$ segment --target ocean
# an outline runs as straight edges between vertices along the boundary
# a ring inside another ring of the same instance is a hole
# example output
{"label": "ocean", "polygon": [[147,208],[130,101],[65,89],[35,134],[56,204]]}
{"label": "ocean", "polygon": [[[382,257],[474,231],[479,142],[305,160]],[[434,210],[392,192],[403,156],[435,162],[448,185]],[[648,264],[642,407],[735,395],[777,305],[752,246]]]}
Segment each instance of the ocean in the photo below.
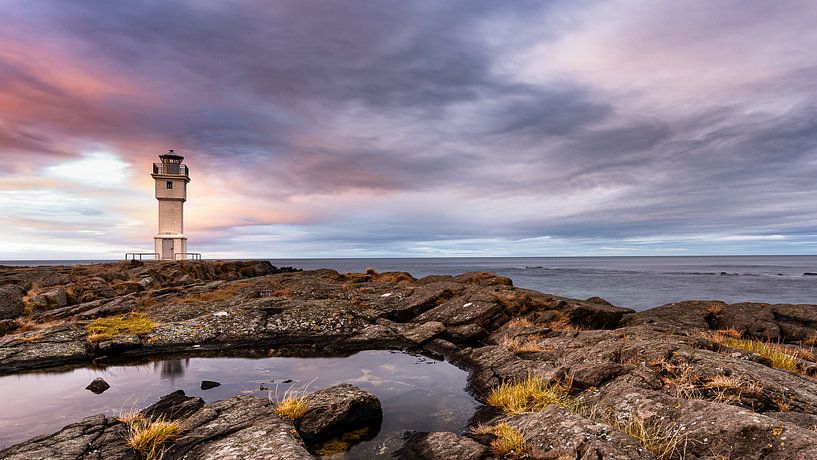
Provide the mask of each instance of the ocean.
{"label": "ocean", "polygon": [[[689,257],[542,257],[520,258],[438,258],[266,259],[278,266],[291,266],[304,269],[329,268],[343,272],[362,271],[370,267],[380,271],[406,271],[417,277],[435,274],[457,274],[470,271],[489,271],[510,277],[516,286],[573,298],[602,297],[614,304],[640,310],[668,303],[689,299],[722,300],[727,302],[804,303],[817,304],[817,277],[805,273],[817,273],[817,256],[693,256]],[[98,262],[94,261],[7,261],[0,264],[11,265],[42,265]]]}

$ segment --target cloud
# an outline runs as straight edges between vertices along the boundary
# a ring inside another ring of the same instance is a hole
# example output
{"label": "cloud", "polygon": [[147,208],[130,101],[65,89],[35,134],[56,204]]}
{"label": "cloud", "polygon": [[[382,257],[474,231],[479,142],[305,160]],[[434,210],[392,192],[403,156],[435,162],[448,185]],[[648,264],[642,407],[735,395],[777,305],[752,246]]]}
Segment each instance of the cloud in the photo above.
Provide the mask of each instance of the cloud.
{"label": "cloud", "polygon": [[221,255],[571,254],[599,251],[739,252],[814,251],[817,156],[817,67],[814,5],[807,2],[694,2],[671,4],[640,2],[421,2],[377,1],[349,5],[336,2],[137,2],[80,2],[67,9],[62,2],[46,1],[24,6],[6,5],[0,36],[0,188],[5,214],[0,239],[16,243],[0,248],[0,257],[50,257],[64,244],[115,257],[123,246],[150,245],[155,216],[150,164],[164,149],[175,148],[186,156],[192,171],[186,225],[192,248]]}

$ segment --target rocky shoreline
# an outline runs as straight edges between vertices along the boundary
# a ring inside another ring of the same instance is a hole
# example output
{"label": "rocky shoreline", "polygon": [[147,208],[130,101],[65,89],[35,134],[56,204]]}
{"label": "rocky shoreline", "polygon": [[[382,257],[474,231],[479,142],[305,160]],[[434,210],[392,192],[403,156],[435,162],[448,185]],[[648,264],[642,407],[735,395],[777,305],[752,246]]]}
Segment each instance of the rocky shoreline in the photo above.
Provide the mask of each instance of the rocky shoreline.
{"label": "rocky shoreline", "polygon": [[[178,353],[195,354],[234,349],[275,348],[308,354],[345,353],[369,349],[415,350],[443,357],[470,372],[468,390],[486,405],[475,414],[472,429],[461,433],[412,433],[395,455],[405,458],[770,458],[817,458],[817,363],[811,347],[817,342],[817,306],[687,301],[638,312],[614,306],[600,298],[570,299],[513,287],[512,280],[485,272],[415,279],[405,272],[341,274],[331,270],[301,271],[277,268],[263,261],[225,262],[118,263],[59,267],[0,267],[0,374]],[[288,419],[275,415],[276,404],[260,398],[238,397],[209,404],[179,394],[166,396],[180,407],[196,406],[195,411],[165,417],[185,419],[185,430],[166,447],[165,458],[310,458],[317,452],[298,417]],[[140,458],[115,432],[124,429],[121,421],[99,416],[0,451],[0,458]],[[208,431],[209,424],[237,423],[234,429]],[[245,414],[244,422],[224,422],[235,413]],[[288,446],[285,452],[270,442]],[[163,417],[146,411],[146,418]],[[343,397],[329,405],[342,405]]]}

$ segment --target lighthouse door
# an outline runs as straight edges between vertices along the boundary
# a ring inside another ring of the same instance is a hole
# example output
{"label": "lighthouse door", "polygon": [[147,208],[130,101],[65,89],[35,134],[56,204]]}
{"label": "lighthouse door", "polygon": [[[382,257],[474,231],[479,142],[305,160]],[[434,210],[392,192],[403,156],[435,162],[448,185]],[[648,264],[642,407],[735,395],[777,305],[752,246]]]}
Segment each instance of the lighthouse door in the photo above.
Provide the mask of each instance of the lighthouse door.
{"label": "lighthouse door", "polygon": [[171,239],[162,239],[162,250],[161,259],[166,260],[174,260],[174,255],[173,240]]}

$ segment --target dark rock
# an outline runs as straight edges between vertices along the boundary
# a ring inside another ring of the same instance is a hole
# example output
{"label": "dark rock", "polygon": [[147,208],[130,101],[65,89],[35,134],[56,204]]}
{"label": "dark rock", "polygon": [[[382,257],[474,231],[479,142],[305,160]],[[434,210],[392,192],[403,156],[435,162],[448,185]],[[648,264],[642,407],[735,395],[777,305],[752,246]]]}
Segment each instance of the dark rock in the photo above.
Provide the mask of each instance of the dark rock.
{"label": "dark rock", "polygon": [[802,276],[817,276],[817,272],[806,272],[802,274],[804,275]]}
{"label": "dark rock", "polygon": [[453,281],[467,285],[488,286],[513,286],[513,282],[510,278],[492,273],[486,272],[470,272],[455,276],[454,275]]}
{"label": "dark rock", "polygon": [[5,319],[15,319],[23,313],[24,306],[22,299],[25,292],[22,288],[16,285],[6,285],[4,286],[0,286],[0,320]]}
{"label": "dark rock", "polygon": [[0,320],[0,336],[7,334],[16,330],[20,327],[19,323],[12,319],[6,319],[4,320]]}
{"label": "dark rock", "polygon": [[96,394],[100,394],[110,388],[110,386],[102,377],[95,378],[88,386],[84,388]]}
{"label": "dark rock", "polygon": [[208,390],[214,388],[215,388],[221,385],[219,382],[205,380],[201,382],[201,387],[200,385],[201,390]]}
{"label": "dark rock", "polygon": [[395,456],[400,459],[410,460],[417,459],[440,460],[456,459],[469,460],[479,460],[487,454],[488,447],[472,439],[449,432],[438,432],[430,433],[420,432],[411,434],[405,441],[401,448],[395,452]]}
{"label": "dark rock", "polygon": [[323,389],[311,394],[307,398],[308,407],[305,413],[297,422],[299,432],[304,439],[309,442],[358,427],[373,424],[380,424],[382,417],[382,410],[380,402],[374,395],[348,384],[342,384]]}
{"label": "dark rock", "polygon": [[605,299],[597,296],[593,296],[586,299],[585,298],[585,302],[589,302],[589,303],[601,305],[614,306],[614,305]]}

